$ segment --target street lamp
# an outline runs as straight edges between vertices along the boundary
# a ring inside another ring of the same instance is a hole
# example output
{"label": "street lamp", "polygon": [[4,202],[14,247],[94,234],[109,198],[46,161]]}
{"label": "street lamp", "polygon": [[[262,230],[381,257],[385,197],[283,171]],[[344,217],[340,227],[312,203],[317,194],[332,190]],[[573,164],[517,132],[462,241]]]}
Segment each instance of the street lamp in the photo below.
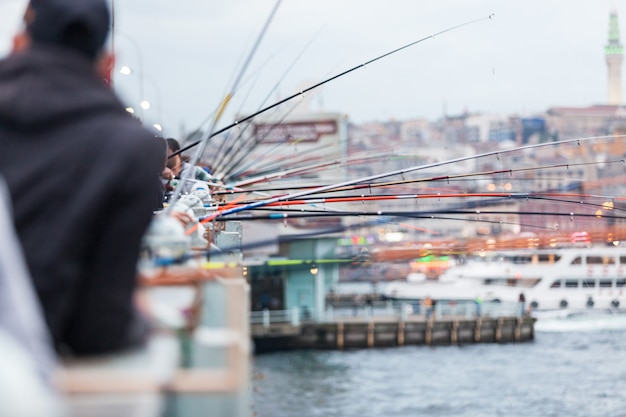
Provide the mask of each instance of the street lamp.
{"label": "street lamp", "polygon": [[[152,125],[157,131],[162,132],[163,128],[161,124],[159,123],[153,123]],[[135,113],[135,109],[132,107],[129,106],[124,109],[127,111],[127,112],[134,115]]]}
{"label": "street lamp", "polygon": [[[144,100],[144,84],[143,80],[142,71],[136,71],[138,75],[139,79],[139,101],[140,99],[142,104]],[[133,70],[127,66],[122,66],[120,69],[120,74],[128,76],[132,74]],[[145,107],[142,105],[140,105],[140,117],[143,122]]]}
{"label": "street lamp", "polygon": [[[158,123],[154,123],[153,126],[158,130],[162,130],[162,127],[160,123],[162,123],[161,100],[161,96],[159,86],[152,78],[142,74],[139,70],[135,71],[130,67],[125,65],[120,68],[119,73],[127,76],[136,73],[140,80],[140,84],[143,85],[145,80],[149,81],[152,85],[156,96],[157,114]],[[146,100],[144,96],[140,96],[140,105],[142,117],[143,119],[144,110],[148,110],[152,108],[152,104],[150,101]]]}
{"label": "street lamp", "polygon": [[[135,50],[137,58],[137,65],[138,69],[137,71],[139,78],[139,99],[143,100],[144,96],[143,63],[143,55],[140,46],[135,39],[125,33],[118,31],[115,31],[115,35],[120,35],[127,40],[128,40]],[[125,66],[120,69],[120,73],[124,75],[129,75],[133,72],[129,67]],[[141,119],[143,119],[143,111],[141,114]]]}

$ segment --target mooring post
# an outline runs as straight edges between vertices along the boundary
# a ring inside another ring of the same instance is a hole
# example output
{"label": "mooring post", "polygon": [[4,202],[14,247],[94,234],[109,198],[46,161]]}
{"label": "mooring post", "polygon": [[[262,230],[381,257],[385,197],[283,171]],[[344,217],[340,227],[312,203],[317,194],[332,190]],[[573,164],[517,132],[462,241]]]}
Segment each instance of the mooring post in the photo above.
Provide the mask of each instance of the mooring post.
{"label": "mooring post", "polygon": [[405,339],[405,323],[404,321],[400,321],[398,322],[397,333],[397,342],[398,346],[400,346],[404,345]]}
{"label": "mooring post", "polygon": [[478,316],[476,319],[474,331],[474,342],[476,343],[480,343],[481,339],[482,327],[482,319]]}
{"label": "mooring post", "polygon": [[374,342],[375,324],[372,320],[368,322],[367,331],[367,345],[368,347],[372,347],[374,346]]}
{"label": "mooring post", "polygon": [[500,342],[502,339],[502,332],[504,321],[504,320],[501,316],[499,319],[498,317],[495,333],[495,338],[496,342]]}
{"label": "mooring post", "polygon": [[456,320],[452,322],[452,326],[450,332],[450,343],[454,345],[458,343],[458,334],[459,324]]}
{"label": "mooring post", "polygon": [[427,345],[431,345],[432,343],[433,324],[433,320],[427,320],[426,323],[425,333],[424,338],[426,346]]}
{"label": "mooring post", "polygon": [[344,345],[344,324],[343,322],[339,322],[337,323],[336,332],[336,336],[337,348],[342,349]]}

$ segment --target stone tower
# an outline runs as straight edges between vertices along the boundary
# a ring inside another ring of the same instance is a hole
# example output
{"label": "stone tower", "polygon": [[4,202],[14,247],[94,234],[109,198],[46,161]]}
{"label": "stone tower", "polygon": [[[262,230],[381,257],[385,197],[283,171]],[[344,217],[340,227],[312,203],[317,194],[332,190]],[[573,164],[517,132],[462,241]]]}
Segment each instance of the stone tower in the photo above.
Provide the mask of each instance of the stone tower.
{"label": "stone tower", "polygon": [[608,105],[622,105],[622,81],[621,72],[624,48],[620,42],[617,12],[613,6],[610,14],[609,31],[609,38],[608,43],[605,47],[605,54],[608,71]]}

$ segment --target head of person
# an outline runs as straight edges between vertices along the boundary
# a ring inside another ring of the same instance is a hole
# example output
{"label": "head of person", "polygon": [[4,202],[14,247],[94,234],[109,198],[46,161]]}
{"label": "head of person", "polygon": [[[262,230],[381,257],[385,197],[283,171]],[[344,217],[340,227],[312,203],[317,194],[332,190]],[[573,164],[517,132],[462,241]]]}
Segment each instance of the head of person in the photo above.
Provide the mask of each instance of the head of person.
{"label": "head of person", "polygon": [[168,150],[168,154],[175,153],[173,152],[178,152],[180,149],[180,145],[176,139],[172,138],[167,138],[166,141]]}
{"label": "head of person", "polygon": [[169,156],[180,150],[180,145],[176,139],[172,138],[167,138],[166,140],[168,157],[167,162],[167,167],[173,170],[181,166],[181,158],[180,154],[173,156]]}
{"label": "head of person", "polygon": [[14,37],[13,44],[13,51],[17,52],[28,48],[34,45],[49,45],[68,49],[78,53],[92,62],[99,73],[103,76],[110,76],[105,72],[111,70],[113,66],[113,55],[105,49],[111,26],[111,15],[109,9],[108,0],[30,0],[25,11],[23,21],[23,30]]}

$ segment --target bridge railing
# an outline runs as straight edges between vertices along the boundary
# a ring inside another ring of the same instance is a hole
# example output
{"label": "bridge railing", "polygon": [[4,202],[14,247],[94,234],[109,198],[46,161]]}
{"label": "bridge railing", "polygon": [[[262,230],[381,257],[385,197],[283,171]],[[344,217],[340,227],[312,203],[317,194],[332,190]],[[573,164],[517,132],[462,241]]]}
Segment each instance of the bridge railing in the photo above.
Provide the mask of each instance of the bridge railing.
{"label": "bridge railing", "polygon": [[254,311],[250,313],[250,325],[261,324],[265,327],[269,327],[270,323],[289,323],[295,326],[299,325],[304,315],[298,308],[296,308],[289,310],[270,310],[266,309],[261,311]]}
{"label": "bridge railing", "polygon": [[[325,310],[320,316],[323,321],[334,321],[349,318],[359,318],[379,316],[395,317],[399,320],[407,320],[411,317],[418,317],[440,319],[455,316],[461,316],[469,319],[477,316],[496,317],[513,317],[522,315],[522,307],[519,303],[503,302],[485,302],[481,303],[467,302],[460,303],[440,301],[431,309],[426,308],[418,303],[387,301],[375,301],[370,304],[356,305],[327,305]],[[281,323],[296,326],[303,322],[310,321],[313,317],[317,317],[316,312],[308,309],[293,308],[289,310],[270,310],[254,311],[250,313],[250,324],[268,327],[272,324]]]}

